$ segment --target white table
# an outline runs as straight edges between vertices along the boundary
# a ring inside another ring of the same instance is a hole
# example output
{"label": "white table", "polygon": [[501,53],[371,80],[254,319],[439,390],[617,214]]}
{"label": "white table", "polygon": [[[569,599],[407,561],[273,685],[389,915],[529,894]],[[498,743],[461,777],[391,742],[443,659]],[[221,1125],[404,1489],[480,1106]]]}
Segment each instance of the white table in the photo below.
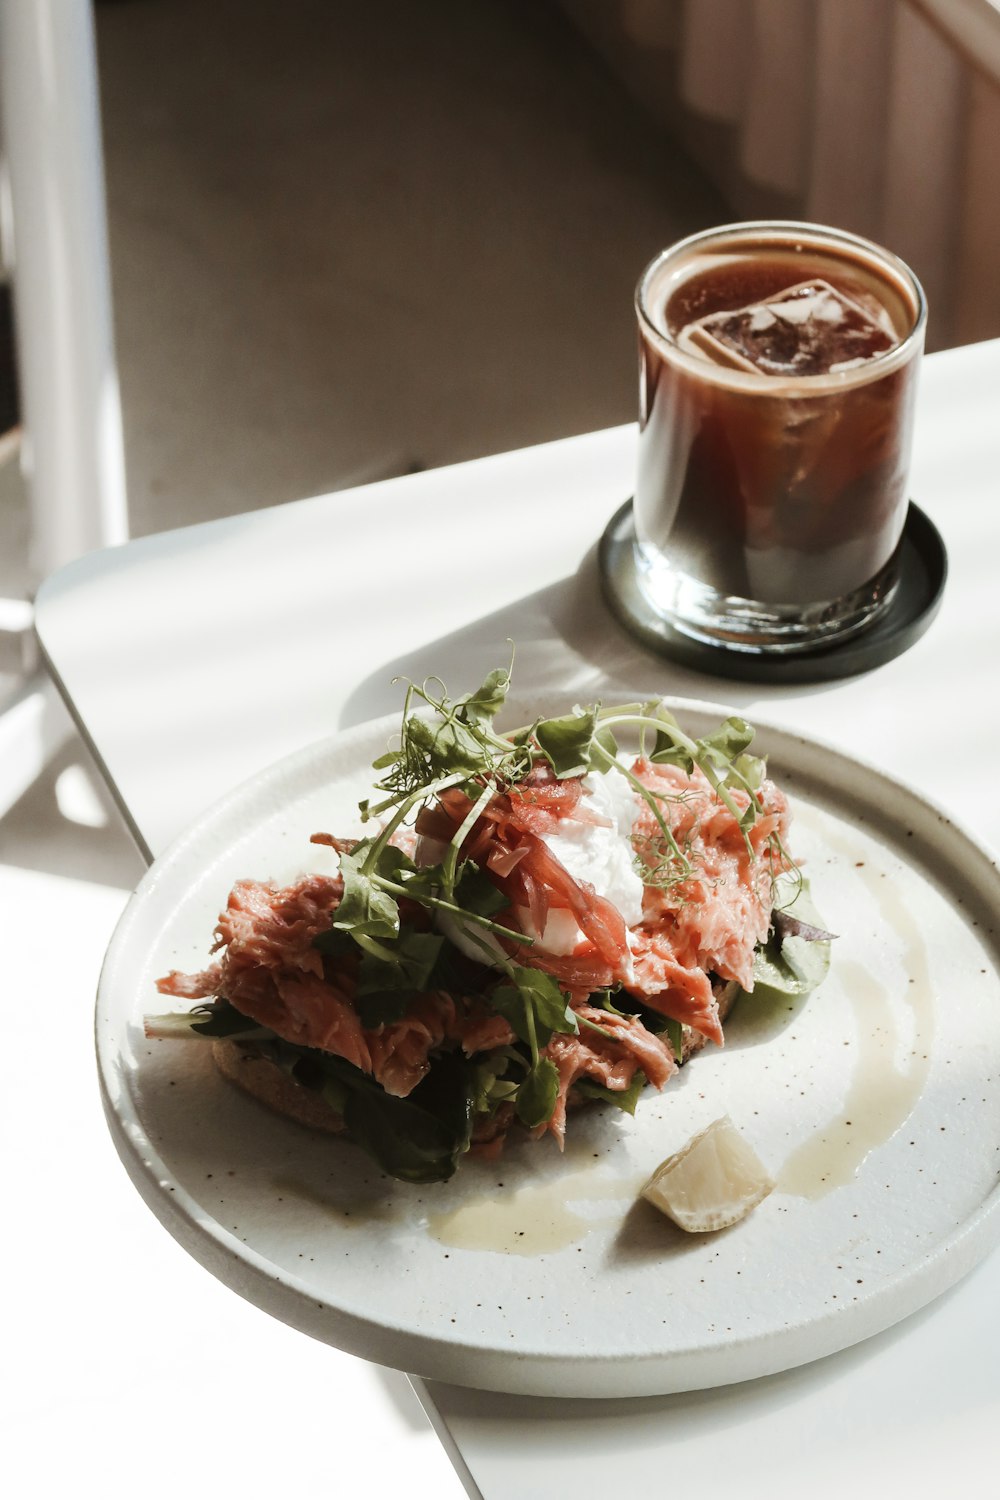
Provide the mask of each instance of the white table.
{"label": "white table", "polygon": [[[997,565],[1000,548],[1000,341],[933,356],[923,375],[912,493],[945,535],[952,570],[941,614],[927,635],[905,655],[870,675],[830,685],[766,688],[701,677],[654,658],[623,635],[595,596],[595,540],[631,487],[635,430],[622,428],[152,537],[84,558],[48,579],[38,599],[37,626],[50,666],[146,853],[154,855],[226,789],[302,744],[399,706],[392,676],[440,674],[458,691],[504,659],[506,638],[518,641],[516,680],[523,686],[568,688],[586,700],[589,685],[607,673],[661,692],[723,701],[817,735],[889,768],[1000,847]],[[719,1391],[626,1402],[530,1402],[415,1381],[414,1386],[470,1494],[490,1500],[666,1490],[781,1500],[808,1488],[812,1500],[891,1488],[915,1498],[967,1485],[975,1493],[1000,1415],[1000,1260],[995,1256],[951,1293],[888,1333],[804,1369]],[[372,1432],[386,1391],[354,1360],[329,1350],[330,1392],[370,1386]],[[410,1492],[445,1494],[456,1487],[424,1444],[411,1467]],[[276,1390],[296,1386],[297,1349],[316,1370],[316,1348],[290,1334],[273,1375]],[[256,1494],[253,1447],[230,1453],[226,1478],[248,1500]],[[232,1366],[251,1358],[261,1319],[257,1314],[235,1324]],[[393,1454],[365,1456],[373,1494],[382,1494]],[[332,1451],[350,1441],[332,1402],[325,1409]]]}

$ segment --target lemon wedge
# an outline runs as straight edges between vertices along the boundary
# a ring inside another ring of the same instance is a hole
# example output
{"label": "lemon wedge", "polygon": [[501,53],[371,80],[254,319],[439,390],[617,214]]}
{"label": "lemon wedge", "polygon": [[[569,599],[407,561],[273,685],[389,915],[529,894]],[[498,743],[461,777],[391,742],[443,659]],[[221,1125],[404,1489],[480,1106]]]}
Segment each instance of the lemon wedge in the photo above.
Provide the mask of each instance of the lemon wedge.
{"label": "lemon wedge", "polygon": [[683,1230],[690,1233],[706,1233],[729,1227],[743,1218],[773,1190],[775,1183],[756,1153],[727,1116],[722,1116],[696,1135],[679,1151],[662,1163],[641,1190],[641,1196],[666,1215]]}

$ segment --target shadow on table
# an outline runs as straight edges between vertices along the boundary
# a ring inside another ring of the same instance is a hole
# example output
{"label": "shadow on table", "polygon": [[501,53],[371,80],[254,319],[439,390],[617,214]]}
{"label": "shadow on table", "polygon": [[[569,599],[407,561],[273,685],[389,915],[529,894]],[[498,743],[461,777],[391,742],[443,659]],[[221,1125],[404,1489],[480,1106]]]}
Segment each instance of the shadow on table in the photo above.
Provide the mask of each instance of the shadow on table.
{"label": "shadow on table", "polygon": [[[442,678],[455,695],[475,688],[492,669],[508,664],[511,642],[515,643],[514,690],[516,697],[552,695],[554,708],[562,698],[583,702],[611,695],[615,687],[641,694],[694,698],[741,708],[760,699],[761,688],[731,679],[704,675],[658,656],[626,633],[602,600],[595,544],[583,559],[577,573],[433,641],[419,644],[376,669],[359,683],[344,703],[339,724],[342,729],[399,710],[401,695],[393,677],[420,681],[430,675]],[[824,683],[813,687],[767,688],[768,699],[822,691]]]}
{"label": "shadow on table", "polygon": [[[872,1389],[873,1421],[885,1421],[885,1402],[876,1399],[881,1381],[890,1376],[894,1383],[892,1407],[905,1428],[907,1411],[928,1408],[928,1389],[935,1391],[942,1420],[986,1406],[993,1400],[993,1388],[981,1380],[982,1366],[974,1359],[962,1373],[959,1352],[971,1342],[985,1346],[989,1336],[979,1328],[968,1292],[971,1282],[983,1289],[986,1272],[980,1267],[971,1277],[895,1325],[843,1350],[784,1371],[724,1386],[660,1396],[590,1399],[503,1395],[412,1377],[418,1397],[425,1398],[451,1424],[475,1424],[480,1444],[503,1443],[505,1432],[517,1423],[531,1445],[526,1429],[534,1429],[537,1443],[556,1435],[560,1443],[600,1449],[603,1432],[615,1431],[615,1443],[634,1450],[661,1444],[671,1431],[693,1441],[703,1429],[708,1444],[721,1429],[752,1427],[779,1412],[783,1421],[794,1420],[792,1412],[819,1398],[837,1410],[841,1385],[860,1383]],[[898,1358],[897,1344],[920,1331],[957,1353],[955,1366],[943,1359],[932,1371],[919,1359],[906,1367]]]}

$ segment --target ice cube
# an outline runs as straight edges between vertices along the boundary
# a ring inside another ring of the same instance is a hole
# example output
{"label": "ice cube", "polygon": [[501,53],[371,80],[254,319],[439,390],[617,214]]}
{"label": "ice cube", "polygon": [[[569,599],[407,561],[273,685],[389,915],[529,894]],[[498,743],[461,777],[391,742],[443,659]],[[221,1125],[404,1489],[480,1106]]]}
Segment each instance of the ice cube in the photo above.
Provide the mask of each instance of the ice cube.
{"label": "ice cube", "polygon": [[811,376],[854,367],[892,348],[897,342],[885,314],[871,310],[818,278],[797,284],[757,303],[739,309],[708,314],[687,327],[685,343],[709,360],[724,366],[776,376]]}

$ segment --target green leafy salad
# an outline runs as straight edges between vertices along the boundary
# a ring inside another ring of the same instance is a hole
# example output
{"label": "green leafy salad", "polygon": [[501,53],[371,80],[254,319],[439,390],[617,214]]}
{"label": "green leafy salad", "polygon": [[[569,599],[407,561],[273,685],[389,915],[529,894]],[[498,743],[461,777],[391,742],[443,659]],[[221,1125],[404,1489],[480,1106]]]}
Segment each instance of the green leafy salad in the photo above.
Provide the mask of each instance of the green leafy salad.
{"label": "green leafy salad", "polygon": [[311,841],[337,851],[337,874],[306,873],[287,887],[250,879],[236,883],[219,918],[211,960],[198,974],[173,972],[159,981],[160,993],[200,1002],[188,1012],[149,1018],[148,1036],[210,1040],[221,1070],[271,1106],[310,1125],[342,1131],[392,1177],[418,1184],[448,1179],[466,1152],[496,1156],[514,1130],[562,1143],[573,1107],[600,1100],[632,1113],[646,1087],[663,1088],[681,1063],[706,1042],[722,1044],[722,1021],[737,991],[800,996],[822,981],[831,939],[809,904],[804,880],[787,852],[788,804],[750,748],[754,730],[734,716],[700,739],[689,736],[660,700],[580,707],[509,730],[496,728],[510,688],[510,669],[498,669],[474,691],[453,699],[437,679],[407,686],[397,742],[375,761],[373,794],[359,807],[368,836],[355,840],[317,831]]}

